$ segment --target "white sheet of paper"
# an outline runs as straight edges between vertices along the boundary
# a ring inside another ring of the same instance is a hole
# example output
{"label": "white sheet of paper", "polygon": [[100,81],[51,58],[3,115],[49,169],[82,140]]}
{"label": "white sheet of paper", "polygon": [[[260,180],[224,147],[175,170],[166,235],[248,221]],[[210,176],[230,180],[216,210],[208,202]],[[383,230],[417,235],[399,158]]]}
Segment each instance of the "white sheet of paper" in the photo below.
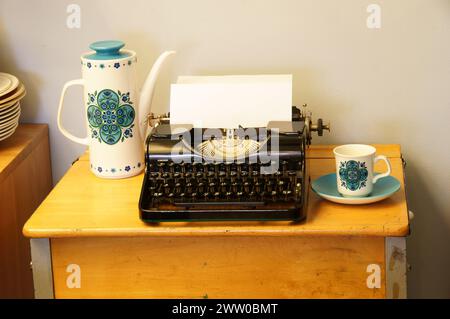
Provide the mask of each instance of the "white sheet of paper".
{"label": "white sheet of paper", "polygon": [[214,128],[236,128],[240,125],[244,127],[265,127],[269,121],[291,121],[292,105],[292,75],[240,75],[238,76],[183,76],[178,78],[177,84],[171,84],[170,109],[170,120],[172,124],[191,124],[195,127]]}

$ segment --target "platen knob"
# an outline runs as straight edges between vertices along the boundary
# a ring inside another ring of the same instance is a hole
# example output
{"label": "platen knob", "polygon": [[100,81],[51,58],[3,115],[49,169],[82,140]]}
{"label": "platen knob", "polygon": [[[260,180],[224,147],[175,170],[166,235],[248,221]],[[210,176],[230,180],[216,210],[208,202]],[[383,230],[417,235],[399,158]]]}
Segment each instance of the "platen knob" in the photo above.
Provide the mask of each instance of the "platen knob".
{"label": "platen knob", "polygon": [[317,121],[317,124],[312,124],[310,128],[311,131],[315,131],[317,132],[319,136],[323,136],[323,131],[325,130],[330,131],[330,123],[326,124],[323,124],[323,121],[320,117]]}

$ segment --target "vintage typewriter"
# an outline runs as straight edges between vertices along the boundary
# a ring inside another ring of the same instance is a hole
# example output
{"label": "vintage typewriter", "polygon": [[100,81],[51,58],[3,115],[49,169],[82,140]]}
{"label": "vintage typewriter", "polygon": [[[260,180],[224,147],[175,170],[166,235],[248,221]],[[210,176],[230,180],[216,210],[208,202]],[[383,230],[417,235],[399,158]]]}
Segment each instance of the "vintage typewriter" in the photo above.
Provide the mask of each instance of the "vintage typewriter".
{"label": "vintage typewriter", "polygon": [[148,222],[179,221],[266,220],[300,220],[305,217],[306,200],[305,191],[305,151],[311,140],[311,131],[317,131],[320,136],[324,130],[329,130],[329,125],[324,125],[321,118],[313,125],[309,114],[296,107],[292,107],[292,121],[274,121],[261,128],[217,129],[194,128],[189,125],[170,125],[170,115],[152,119],[155,123],[146,140],[146,170],[139,203],[141,220]]}

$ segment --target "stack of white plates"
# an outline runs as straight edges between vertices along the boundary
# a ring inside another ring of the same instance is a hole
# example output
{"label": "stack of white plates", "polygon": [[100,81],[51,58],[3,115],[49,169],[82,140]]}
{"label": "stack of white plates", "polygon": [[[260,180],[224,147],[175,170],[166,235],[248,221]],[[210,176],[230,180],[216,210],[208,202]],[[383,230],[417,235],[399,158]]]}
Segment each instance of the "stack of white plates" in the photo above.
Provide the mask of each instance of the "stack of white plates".
{"label": "stack of white plates", "polygon": [[14,76],[6,73],[0,73],[0,141],[10,137],[15,131],[19,123],[20,111],[20,100],[24,97],[26,93],[24,85]]}

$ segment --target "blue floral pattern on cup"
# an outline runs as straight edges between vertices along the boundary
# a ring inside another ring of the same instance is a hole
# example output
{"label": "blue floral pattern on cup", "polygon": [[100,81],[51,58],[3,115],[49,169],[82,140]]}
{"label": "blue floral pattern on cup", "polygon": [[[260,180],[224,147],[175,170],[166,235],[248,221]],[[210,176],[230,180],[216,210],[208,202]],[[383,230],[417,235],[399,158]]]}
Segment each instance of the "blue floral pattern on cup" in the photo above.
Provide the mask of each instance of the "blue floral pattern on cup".
{"label": "blue floral pattern on cup", "polygon": [[132,106],[133,102],[129,98],[129,92],[125,93],[117,92],[117,93],[109,89],[104,89],[97,94],[97,91],[88,94],[88,103],[87,116],[91,133],[91,137],[107,144],[112,145],[120,141],[122,142],[127,138],[133,137],[133,123],[135,116],[135,111]]}
{"label": "blue floral pattern on cup", "polygon": [[354,191],[366,187],[366,184],[368,176],[368,170],[365,162],[362,162],[351,160],[347,161],[341,161],[339,167],[339,176],[341,181],[341,185],[347,189]]}

